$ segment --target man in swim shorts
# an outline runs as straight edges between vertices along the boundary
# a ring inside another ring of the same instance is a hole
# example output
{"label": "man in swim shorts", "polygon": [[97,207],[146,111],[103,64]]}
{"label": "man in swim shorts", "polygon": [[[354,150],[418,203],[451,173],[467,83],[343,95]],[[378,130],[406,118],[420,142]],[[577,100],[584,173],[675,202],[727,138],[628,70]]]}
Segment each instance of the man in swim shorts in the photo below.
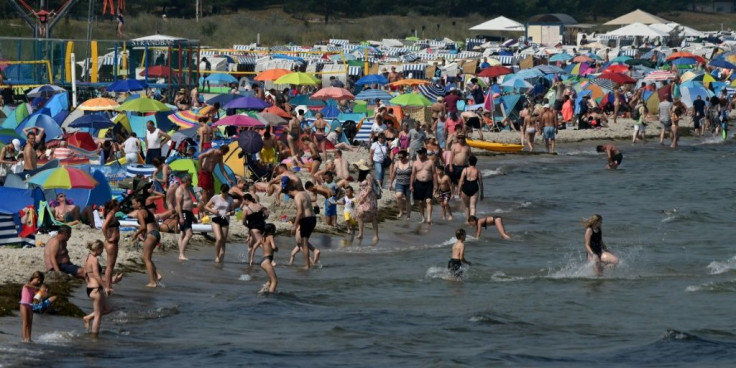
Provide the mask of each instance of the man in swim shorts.
{"label": "man in swim shorts", "polygon": [[[294,200],[296,207],[296,216],[290,232],[295,235],[295,240],[300,247],[305,259],[305,269],[311,268],[311,261],[309,255],[309,239],[316,226],[316,218],[311,199],[308,193],[302,189],[298,183],[291,181],[287,184],[287,192]],[[315,249],[315,262],[318,262],[318,250]]]}
{"label": "man in swim shorts", "polygon": [[612,144],[608,143],[609,144],[600,145],[596,147],[596,151],[600,153],[601,152],[605,152],[607,156],[607,169],[615,169],[622,163],[623,156],[616,146]]}
{"label": "man in swim shorts", "polygon": [[551,109],[549,104],[544,104],[540,119],[541,123],[543,127],[543,138],[545,142],[547,153],[555,153],[555,137],[557,130],[557,114]]}
{"label": "man in swim shorts", "polygon": [[[410,191],[413,192],[413,200],[418,204],[420,215],[422,219],[422,223],[426,222],[431,224],[432,220],[432,200],[434,193],[436,187],[437,189],[434,162],[428,158],[426,148],[417,149],[417,159],[412,166],[412,170],[410,184]],[[425,218],[425,207],[428,207],[427,212]]]}
{"label": "man in swim shorts", "polygon": [[[223,156],[229,152],[229,148],[226,144],[216,149],[212,149],[203,153],[200,153],[198,160],[199,165],[198,180],[198,184],[202,189],[202,197],[199,206],[199,213],[204,213],[204,205],[209,202],[209,201],[214,194],[214,180],[213,171],[218,164],[223,164]],[[224,183],[234,187],[235,183]]]}
{"label": "man in swim shorts", "polygon": [[51,271],[62,272],[78,278],[84,278],[85,273],[83,268],[72,264],[69,255],[67,248],[67,241],[70,239],[72,232],[71,226],[62,225],[55,236],[49,239],[44,248],[44,259],[47,271]]}
{"label": "man in swim shorts", "polygon": [[450,160],[451,164],[448,168],[448,174],[453,184],[453,193],[458,196],[458,190],[457,186],[463,170],[468,166],[468,162],[470,155],[470,148],[466,143],[466,135],[462,132],[457,133],[457,139],[451,148]]}
{"label": "man in swim shorts", "polygon": [[464,242],[466,237],[466,233],[464,229],[458,229],[455,234],[456,240],[452,248],[452,255],[447,267],[448,267],[448,271],[452,277],[459,278],[463,277],[463,272],[462,265],[463,263],[471,265],[471,262],[467,261],[464,256],[465,248]]}

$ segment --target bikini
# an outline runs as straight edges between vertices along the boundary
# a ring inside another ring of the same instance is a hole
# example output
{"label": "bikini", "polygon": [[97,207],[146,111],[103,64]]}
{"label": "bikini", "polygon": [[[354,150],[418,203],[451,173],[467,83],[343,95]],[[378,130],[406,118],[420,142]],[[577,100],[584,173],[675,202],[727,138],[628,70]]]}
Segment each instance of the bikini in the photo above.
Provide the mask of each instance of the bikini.
{"label": "bikini", "polygon": [[[146,209],[146,216],[144,220],[144,225],[152,224],[156,223],[156,220],[154,215],[152,214],[150,210]],[[157,230],[152,230],[147,233],[147,235],[151,235],[155,237],[157,242],[160,242],[161,238],[161,233]]]}
{"label": "bikini", "polygon": [[[91,297],[91,292],[95,290],[98,290],[99,293],[102,293],[104,290],[102,286],[97,286],[99,287],[92,287],[94,288],[87,287],[86,290],[88,297]],[[98,273],[101,274],[102,274],[102,268],[100,264],[99,263],[97,264],[98,268]],[[90,254],[88,254],[87,259],[89,258]],[[86,264],[86,259],[85,262]]]}

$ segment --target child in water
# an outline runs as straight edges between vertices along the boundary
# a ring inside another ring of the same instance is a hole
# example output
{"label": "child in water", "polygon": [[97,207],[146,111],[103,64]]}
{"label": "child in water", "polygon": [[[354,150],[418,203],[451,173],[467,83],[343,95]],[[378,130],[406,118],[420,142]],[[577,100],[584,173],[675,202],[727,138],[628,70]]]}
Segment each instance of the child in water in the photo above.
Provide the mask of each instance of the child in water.
{"label": "child in water", "polygon": [[597,274],[602,273],[604,266],[609,267],[613,267],[619,263],[618,258],[609,251],[602,238],[602,215],[596,214],[589,218],[584,220],[583,224],[586,228],[584,237],[588,260],[595,265],[594,267]]}
{"label": "child in water", "polygon": [[37,293],[34,295],[32,307],[33,312],[41,313],[46,311],[50,306],[58,298],[55,296],[49,296],[49,289],[47,284],[41,284],[39,288]]}
{"label": "child in water", "polygon": [[455,235],[456,241],[452,248],[452,256],[448,264],[448,270],[451,276],[457,279],[462,278],[463,274],[462,264],[464,263],[470,265],[472,264],[465,259],[465,247],[464,242],[466,238],[466,233],[464,229],[457,229]]}
{"label": "child in water", "polygon": [[344,217],[348,235],[349,234],[352,234],[355,230],[357,226],[357,222],[355,218],[355,204],[354,191],[351,185],[345,188],[345,195],[337,201],[338,204],[342,204],[344,207]]}
{"label": "child in water", "polygon": [[45,275],[39,271],[35,271],[31,276],[28,281],[23,287],[21,293],[20,308],[20,312],[22,323],[22,338],[23,342],[31,342],[31,338],[33,315],[33,295],[38,292],[38,287],[43,283]]}

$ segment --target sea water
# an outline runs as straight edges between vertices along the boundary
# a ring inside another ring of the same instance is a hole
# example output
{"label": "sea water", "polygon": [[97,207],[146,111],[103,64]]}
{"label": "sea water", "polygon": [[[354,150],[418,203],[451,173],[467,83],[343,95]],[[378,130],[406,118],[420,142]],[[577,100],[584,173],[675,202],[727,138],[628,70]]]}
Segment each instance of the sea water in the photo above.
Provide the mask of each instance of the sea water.
{"label": "sea water", "polygon": [[[595,142],[560,146],[558,155],[481,157],[486,199],[479,204],[479,215],[502,216],[512,240],[502,241],[493,227],[467,242],[466,257],[472,262],[463,281],[450,280],[445,270],[455,230],[460,227],[461,205],[455,201],[456,221],[444,223],[437,205],[432,226],[405,221],[381,223],[380,242],[316,234],[312,242],[323,251],[321,267],[308,271],[285,265],[294,240],[279,236],[276,271],[280,281],[276,295],[258,295],[266,277],[259,268],[245,265],[245,244],[229,243],[224,267],[213,265],[214,251],[209,246],[190,253],[190,262],[178,263],[175,252],[154,255],[167,288],[152,290],[144,287],[144,274],[129,275],[117,288],[111,302],[117,310],[104,318],[98,340],[84,333],[80,319],[37,314],[33,330],[34,344],[19,344],[20,318],[0,318],[0,366],[136,366],[176,367],[222,363],[231,366],[514,366],[587,367],[591,366],[732,367],[736,362],[736,320],[732,314],[736,285],[736,252],[733,227],[735,186],[732,172],[736,143],[689,138],[676,151],[655,144],[618,143],[625,157],[619,170],[606,170],[604,156],[595,152]],[[597,213],[603,216],[604,241],[622,264],[597,276],[585,259],[581,219]],[[80,288],[71,300],[89,313],[92,304]]]}

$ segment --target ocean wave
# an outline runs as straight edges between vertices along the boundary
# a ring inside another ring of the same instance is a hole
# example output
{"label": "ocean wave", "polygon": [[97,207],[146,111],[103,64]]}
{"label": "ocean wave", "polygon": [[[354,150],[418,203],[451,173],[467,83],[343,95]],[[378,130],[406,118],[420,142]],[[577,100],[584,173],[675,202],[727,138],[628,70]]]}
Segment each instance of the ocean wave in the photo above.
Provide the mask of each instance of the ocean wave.
{"label": "ocean wave", "polygon": [[714,293],[727,292],[732,292],[736,291],[736,280],[729,281],[713,281],[701,284],[702,285],[695,285],[687,286],[685,289],[686,292],[710,292]]}
{"label": "ocean wave", "polygon": [[481,170],[481,176],[484,177],[488,177],[506,175],[506,171],[501,167],[500,167],[496,169],[485,169]]}
{"label": "ocean wave", "polygon": [[461,277],[456,277],[452,275],[446,267],[436,267],[434,266],[427,269],[425,276],[426,279],[441,279],[449,281],[461,281],[468,277],[469,266],[463,264],[462,270]]}
{"label": "ocean wave", "polygon": [[160,307],[148,310],[139,310],[117,311],[110,319],[117,324],[123,324],[140,323],[149,320],[167,318],[176,315],[180,313],[177,307],[173,306],[174,307]]}
{"label": "ocean wave", "polygon": [[56,345],[63,344],[67,344],[72,342],[76,338],[80,336],[80,333],[76,331],[54,331],[50,332],[44,333],[34,339],[36,342]]}
{"label": "ocean wave", "polygon": [[591,149],[582,149],[572,150],[563,152],[559,152],[557,153],[566,156],[595,156],[599,154],[595,151],[595,147]]}
{"label": "ocean wave", "polygon": [[711,275],[715,275],[725,273],[730,271],[736,269],[736,255],[724,262],[714,261],[707,265],[706,267]]}

